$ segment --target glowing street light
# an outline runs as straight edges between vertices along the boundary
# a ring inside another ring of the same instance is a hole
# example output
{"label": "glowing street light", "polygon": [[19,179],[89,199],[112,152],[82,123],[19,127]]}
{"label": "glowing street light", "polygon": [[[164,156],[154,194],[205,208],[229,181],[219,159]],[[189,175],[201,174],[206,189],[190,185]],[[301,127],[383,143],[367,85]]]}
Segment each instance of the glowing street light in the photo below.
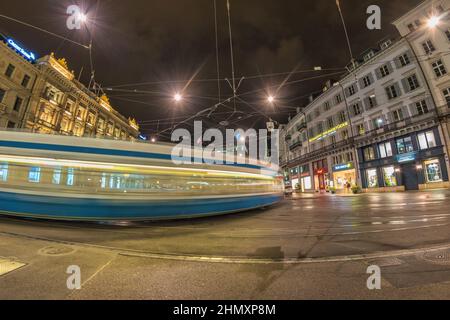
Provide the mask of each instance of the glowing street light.
{"label": "glowing street light", "polygon": [[156,138],[154,137],[152,137],[151,140],[152,143],[155,143],[156,142]]}
{"label": "glowing street light", "polygon": [[82,13],[79,14],[79,19],[83,24],[86,23],[88,18],[86,14]]}
{"label": "glowing street light", "polygon": [[269,103],[273,103],[275,100],[275,98],[271,95],[270,94],[267,98],[267,100]]}
{"label": "glowing street light", "polygon": [[177,93],[174,95],[174,99],[176,102],[180,102],[183,98],[181,94]]}
{"label": "glowing street light", "polygon": [[440,17],[436,16],[432,16],[427,22],[427,24],[428,28],[432,29],[436,27],[439,23],[440,21]]}

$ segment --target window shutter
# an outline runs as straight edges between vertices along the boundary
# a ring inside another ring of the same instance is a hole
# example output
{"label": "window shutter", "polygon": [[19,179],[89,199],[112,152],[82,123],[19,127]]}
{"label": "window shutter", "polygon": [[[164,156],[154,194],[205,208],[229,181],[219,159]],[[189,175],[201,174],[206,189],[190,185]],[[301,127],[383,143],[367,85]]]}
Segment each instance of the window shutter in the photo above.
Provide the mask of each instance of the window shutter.
{"label": "window shutter", "polygon": [[381,79],[382,77],[381,73],[380,68],[377,68],[375,71],[377,80]]}
{"label": "window shutter", "polygon": [[403,68],[402,67],[402,65],[400,60],[400,56],[396,58],[395,58],[394,62],[397,69]]}
{"label": "window shutter", "polygon": [[401,96],[402,94],[402,93],[399,83],[395,83],[394,85],[397,92],[398,96]]}
{"label": "window shutter", "polygon": [[369,97],[365,97],[367,98],[364,98],[363,102],[365,107],[365,111],[367,111],[371,109],[369,101]]}
{"label": "window shutter", "polygon": [[389,73],[393,73],[394,70],[391,62],[389,62],[388,61],[387,66],[389,70]]}
{"label": "window shutter", "polygon": [[409,105],[409,108],[411,116],[413,117],[418,115],[418,111],[417,108],[416,103],[413,103]]}
{"label": "window shutter", "polygon": [[359,82],[359,86],[362,88],[364,88],[365,87],[364,82],[364,78],[366,77],[362,77],[358,82]]}
{"label": "window shutter", "polygon": [[404,105],[403,105],[401,109],[402,109],[403,117],[405,118],[409,118],[410,116],[408,108],[408,106]]}
{"label": "window shutter", "polygon": [[404,92],[406,93],[410,92],[410,88],[407,80],[406,78],[401,80],[403,88],[404,88]]}

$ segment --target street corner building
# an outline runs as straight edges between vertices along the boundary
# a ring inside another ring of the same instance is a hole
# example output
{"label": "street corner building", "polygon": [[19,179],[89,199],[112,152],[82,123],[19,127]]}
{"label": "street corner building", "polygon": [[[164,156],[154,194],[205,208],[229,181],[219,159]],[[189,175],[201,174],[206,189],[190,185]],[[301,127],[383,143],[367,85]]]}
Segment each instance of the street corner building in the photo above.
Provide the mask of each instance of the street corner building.
{"label": "street corner building", "polygon": [[393,22],[399,33],[396,39],[385,39],[362,54],[360,58],[353,61],[347,66],[348,72],[341,79],[328,81],[319,96],[311,96],[309,105],[298,109],[297,114],[281,127],[280,142],[280,162],[284,170],[285,184],[300,192],[316,192],[320,191],[349,192],[352,187],[360,188],[366,192],[383,192],[445,188],[450,187],[449,175],[450,129],[449,123],[450,105],[450,58],[447,53],[450,43],[450,0],[426,1]]}
{"label": "street corner building", "polygon": [[68,62],[63,58],[58,59],[53,53],[42,57],[38,58],[30,51],[22,46],[17,40],[1,35],[0,42],[0,129],[19,130],[40,133],[90,137],[107,138],[119,140],[131,140],[139,138],[139,127],[135,119],[128,119],[115,110],[111,105],[107,96],[103,94],[96,95],[76,79],[73,72],[69,70]]}

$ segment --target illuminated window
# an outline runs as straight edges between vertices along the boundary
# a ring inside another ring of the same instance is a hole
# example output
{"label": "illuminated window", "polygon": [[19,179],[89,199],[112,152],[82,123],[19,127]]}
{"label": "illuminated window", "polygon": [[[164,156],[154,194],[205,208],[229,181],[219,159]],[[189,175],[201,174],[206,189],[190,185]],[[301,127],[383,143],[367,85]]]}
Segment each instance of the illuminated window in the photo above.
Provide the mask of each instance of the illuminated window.
{"label": "illuminated window", "polygon": [[1,164],[0,167],[0,181],[5,182],[7,181],[8,175],[8,164]]}
{"label": "illuminated window", "polygon": [[379,147],[380,157],[383,158],[391,157],[392,155],[392,149],[390,141],[385,143],[379,144]]}
{"label": "illuminated window", "polygon": [[427,131],[429,132],[417,134],[420,149],[423,150],[436,147],[437,145],[433,131]]}
{"label": "illuminated window", "polygon": [[426,161],[424,162],[425,166],[425,173],[427,182],[441,182],[443,181],[441,167],[439,162],[440,161],[436,159],[434,160]]}
{"label": "illuminated window", "polygon": [[40,182],[41,168],[39,167],[32,167],[29,172],[28,179],[29,182],[38,183]]}
{"label": "illuminated window", "polygon": [[402,154],[412,152],[414,151],[414,147],[413,146],[411,137],[405,137],[407,138],[398,139],[396,142],[397,146],[397,150],[399,154]]}
{"label": "illuminated window", "polygon": [[378,179],[377,170],[375,169],[368,169],[366,172],[367,180],[369,189],[370,188],[374,188],[378,187]]}
{"label": "illuminated window", "polygon": [[392,166],[388,166],[390,167],[384,167],[383,169],[383,173],[384,183],[386,187],[393,187],[397,186],[397,180],[395,172],[395,168]]}
{"label": "illuminated window", "polygon": [[365,131],[364,124],[358,124],[356,127],[357,131],[359,135],[364,135],[365,133]]}
{"label": "illuminated window", "polygon": [[59,185],[61,181],[61,169],[59,168],[57,169],[55,169],[53,173],[52,182],[53,184],[57,184]]}
{"label": "illuminated window", "polygon": [[69,168],[67,174],[67,185],[69,186],[73,186],[74,184],[74,170],[73,168]]}
{"label": "illuminated window", "polygon": [[364,149],[363,154],[364,152],[364,157],[365,161],[375,160],[373,159],[377,158],[375,156],[375,152],[373,147],[368,147]]}

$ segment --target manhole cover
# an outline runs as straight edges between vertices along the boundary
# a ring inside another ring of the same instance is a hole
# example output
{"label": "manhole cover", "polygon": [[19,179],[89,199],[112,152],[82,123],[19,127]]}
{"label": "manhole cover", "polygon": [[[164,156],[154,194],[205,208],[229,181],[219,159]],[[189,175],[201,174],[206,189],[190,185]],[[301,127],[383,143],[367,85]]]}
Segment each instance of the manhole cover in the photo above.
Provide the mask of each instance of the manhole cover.
{"label": "manhole cover", "polygon": [[46,247],[39,250],[39,254],[43,255],[52,256],[58,256],[67,255],[73,253],[75,250],[73,248],[66,246],[48,246],[50,247]]}
{"label": "manhole cover", "polygon": [[428,252],[423,254],[422,257],[424,260],[432,263],[437,264],[449,265],[450,263],[450,250],[446,250],[444,251],[440,251]]}
{"label": "manhole cover", "polygon": [[26,265],[24,264],[16,261],[3,259],[0,259],[0,276],[4,275],[20,268]]}

